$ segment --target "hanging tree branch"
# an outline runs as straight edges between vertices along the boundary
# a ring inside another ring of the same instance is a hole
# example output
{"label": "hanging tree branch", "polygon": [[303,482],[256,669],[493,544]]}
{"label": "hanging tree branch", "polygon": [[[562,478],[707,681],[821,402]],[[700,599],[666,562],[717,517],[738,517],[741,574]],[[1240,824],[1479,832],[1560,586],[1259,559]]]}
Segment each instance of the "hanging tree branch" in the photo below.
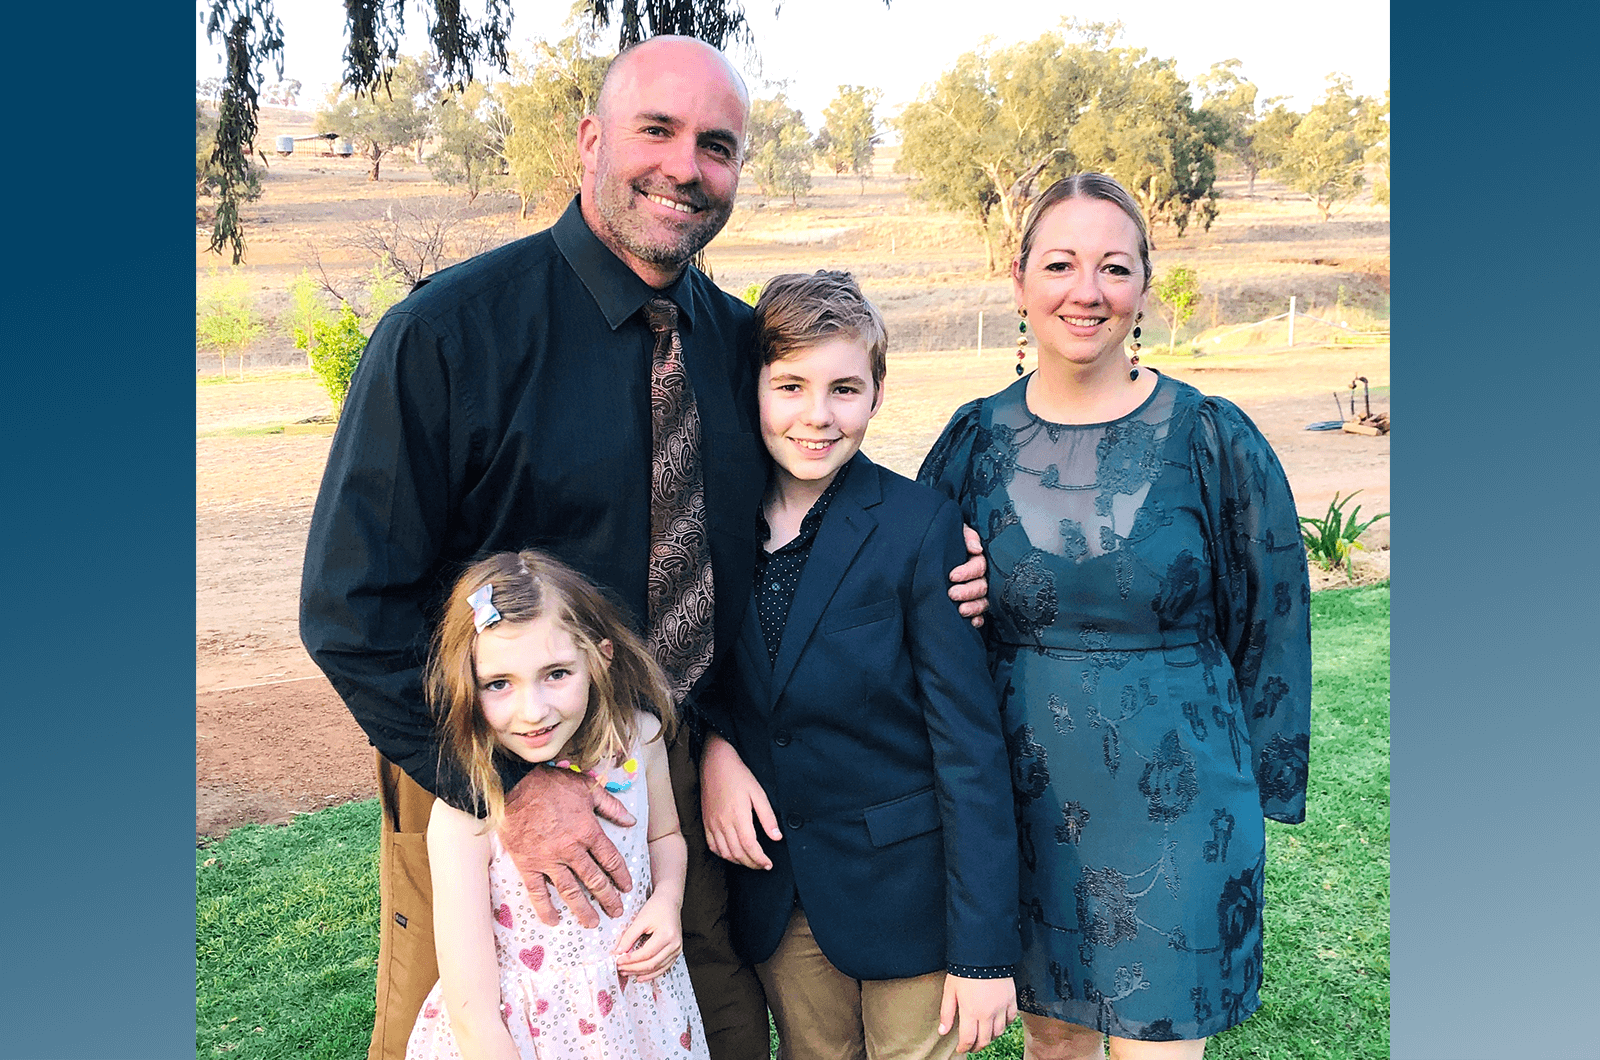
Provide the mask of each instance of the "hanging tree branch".
{"label": "hanging tree branch", "polygon": [[205,27],[209,42],[221,39],[225,54],[225,71],[219,98],[219,118],[211,163],[216,167],[219,199],[209,250],[220,253],[230,243],[234,265],[243,259],[244,242],[237,209],[249,180],[250,156],[255,153],[254,141],[257,131],[258,95],[262,82],[261,63],[272,58],[279,79],[283,78],[283,33],[270,0],[213,0]]}
{"label": "hanging tree branch", "polygon": [[[219,201],[210,247],[215,253],[230,245],[235,265],[244,257],[244,238],[238,210],[256,137],[262,62],[273,60],[279,80],[283,77],[283,31],[271,0],[208,0],[207,40],[224,44],[227,69],[220,100],[220,116],[212,159],[220,171]],[[600,29],[619,23],[619,49],[660,34],[691,35],[724,50],[732,43],[753,50],[753,37],[740,0],[580,0],[578,11]],[[484,14],[476,23],[461,10],[461,0],[422,0],[421,5],[430,20],[429,33],[443,79],[458,90],[473,80],[475,62],[487,61],[503,72],[509,71],[508,41],[512,16],[511,0],[483,0]],[[343,82],[359,95],[387,88],[399,56],[407,0],[345,0],[348,36]]]}

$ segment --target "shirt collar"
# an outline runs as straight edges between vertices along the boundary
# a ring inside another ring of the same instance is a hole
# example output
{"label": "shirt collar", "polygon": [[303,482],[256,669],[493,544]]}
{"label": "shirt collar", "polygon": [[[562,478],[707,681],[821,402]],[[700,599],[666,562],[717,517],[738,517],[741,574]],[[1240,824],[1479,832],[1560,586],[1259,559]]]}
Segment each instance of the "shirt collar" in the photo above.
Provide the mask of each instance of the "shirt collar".
{"label": "shirt collar", "polygon": [[674,283],[661,290],[653,288],[637,275],[596,236],[582,216],[579,196],[575,196],[551,230],[557,246],[595,301],[613,332],[640,311],[647,300],[658,295],[671,299],[680,309],[680,325],[691,331],[705,295],[699,285],[708,281],[692,266],[687,267]]}
{"label": "shirt collar", "polygon": [[[841,466],[833,479],[804,516],[799,530],[795,538],[771,554],[808,548],[818,532],[822,520],[835,497],[839,492],[852,464],[853,460]],[[771,529],[761,511],[759,527],[762,543],[771,538]]]}

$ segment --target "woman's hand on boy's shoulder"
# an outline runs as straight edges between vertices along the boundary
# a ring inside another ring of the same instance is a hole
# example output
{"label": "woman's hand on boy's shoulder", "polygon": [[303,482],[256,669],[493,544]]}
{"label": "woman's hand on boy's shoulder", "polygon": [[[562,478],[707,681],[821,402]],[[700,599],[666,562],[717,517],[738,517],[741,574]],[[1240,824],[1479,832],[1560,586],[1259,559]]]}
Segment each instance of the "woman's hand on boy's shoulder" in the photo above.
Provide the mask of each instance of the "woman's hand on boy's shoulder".
{"label": "woman's hand on boy's shoulder", "polygon": [[981,627],[984,623],[984,614],[988,607],[986,574],[987,566],[981,539],[973,528],[963,525],[963,538],[969,557],[967,561],[950,571],[949,577],[952,584],[948,592],[951,599],[958,603],[960,613],[971,620],[974,627]]}
{"label": "woman's hand on boy's shoulder", "polygon": [[634,886],[624,858],[598,824],[597,813],[625,827],[636,823],[618,800],[585,776],[563,769],[537,767],[519,782],[507,798],[505,820],[500,829],[501,838],[526,885],[530,899],[541,920],[552,927],[560,919],[548,892],[552,883],[581,925],[594,928],[600,921],[588,897],[592,895],[609,917],[620,917],[623,908],[621,894]]}

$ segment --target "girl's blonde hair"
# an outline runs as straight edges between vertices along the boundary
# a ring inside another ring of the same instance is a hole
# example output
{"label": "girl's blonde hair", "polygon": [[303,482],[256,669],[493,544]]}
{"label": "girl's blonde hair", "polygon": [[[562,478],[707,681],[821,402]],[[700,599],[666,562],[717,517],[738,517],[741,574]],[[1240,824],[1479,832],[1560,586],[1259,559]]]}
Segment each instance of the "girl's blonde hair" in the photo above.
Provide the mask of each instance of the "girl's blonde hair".
{"label": "girl's blonde hair", "polygon": [[[590,682],[587,714],[559,757],[584,771],[621,756],[637,736],[635,709],[648,709],[661,720],[661,734],[669,740],[677,725],[668,681],[638,636],[629,627],[621,606],[575,571],[544,552],[527,550],[495,554],[469,567],[455,583],[438,626],[424,680],[441,736],[441,756],[453,762],[467,777],[478,813],[487,816],[487,828],[496,828],[504,814],[505,794],[495,762],[497,755],[507,756],[481,711],[474,657],[478,634],[470,596],[485,585],[492,585],[492,603],[501,623],[520,624],[548,617],[569,634],[586,661]],[[600,648],[607,639],[614,647],[609,661]]]}

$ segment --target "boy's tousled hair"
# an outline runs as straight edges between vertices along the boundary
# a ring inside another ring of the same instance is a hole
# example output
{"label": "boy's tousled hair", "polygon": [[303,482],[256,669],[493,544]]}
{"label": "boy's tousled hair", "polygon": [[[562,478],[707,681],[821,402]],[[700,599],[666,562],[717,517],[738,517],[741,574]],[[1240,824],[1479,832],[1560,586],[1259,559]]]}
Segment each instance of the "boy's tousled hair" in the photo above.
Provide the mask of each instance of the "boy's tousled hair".
{"label": "boy's tousled hair", "polygon": [[[677,722],[667,680],[639,637],[631,631],[622,606],[571,568],[539,550],[497,553],[472,565],[456,580],[435,634],[424,680],[427,696],[441,733],[441,753],[466,774],[477,811],[488,818],[487,829],[496,828],[504,814],[505,794],[495,763],[496,755],[510,755],[501,748],[481,709],[474,658],[478,635],[474,609],[468,597],[485,585],[492,585],[492,605],[500,616],[498,624],[524,624],[547,616],[570,635],[586,661],[591,686],[585,718],[560,755],[578,769],[589,770],[622,754],[637,736],[635,709],[647,709],[661,720],[661,734],[670,740]],[[608,661],[599,645],[609,639],[614,649]]]}
{"label": "boy's tousled hair", "polygon": [[880,313],[864,295],[853,276],[849,272],[820,270],[813,274],[784,274],[772,278],[763,289],[756,306],[756,348],[763,367],[834,338],[841,337],[861,340],[867,349],[875,393],[882,384],[886,371],[887,333]]}

